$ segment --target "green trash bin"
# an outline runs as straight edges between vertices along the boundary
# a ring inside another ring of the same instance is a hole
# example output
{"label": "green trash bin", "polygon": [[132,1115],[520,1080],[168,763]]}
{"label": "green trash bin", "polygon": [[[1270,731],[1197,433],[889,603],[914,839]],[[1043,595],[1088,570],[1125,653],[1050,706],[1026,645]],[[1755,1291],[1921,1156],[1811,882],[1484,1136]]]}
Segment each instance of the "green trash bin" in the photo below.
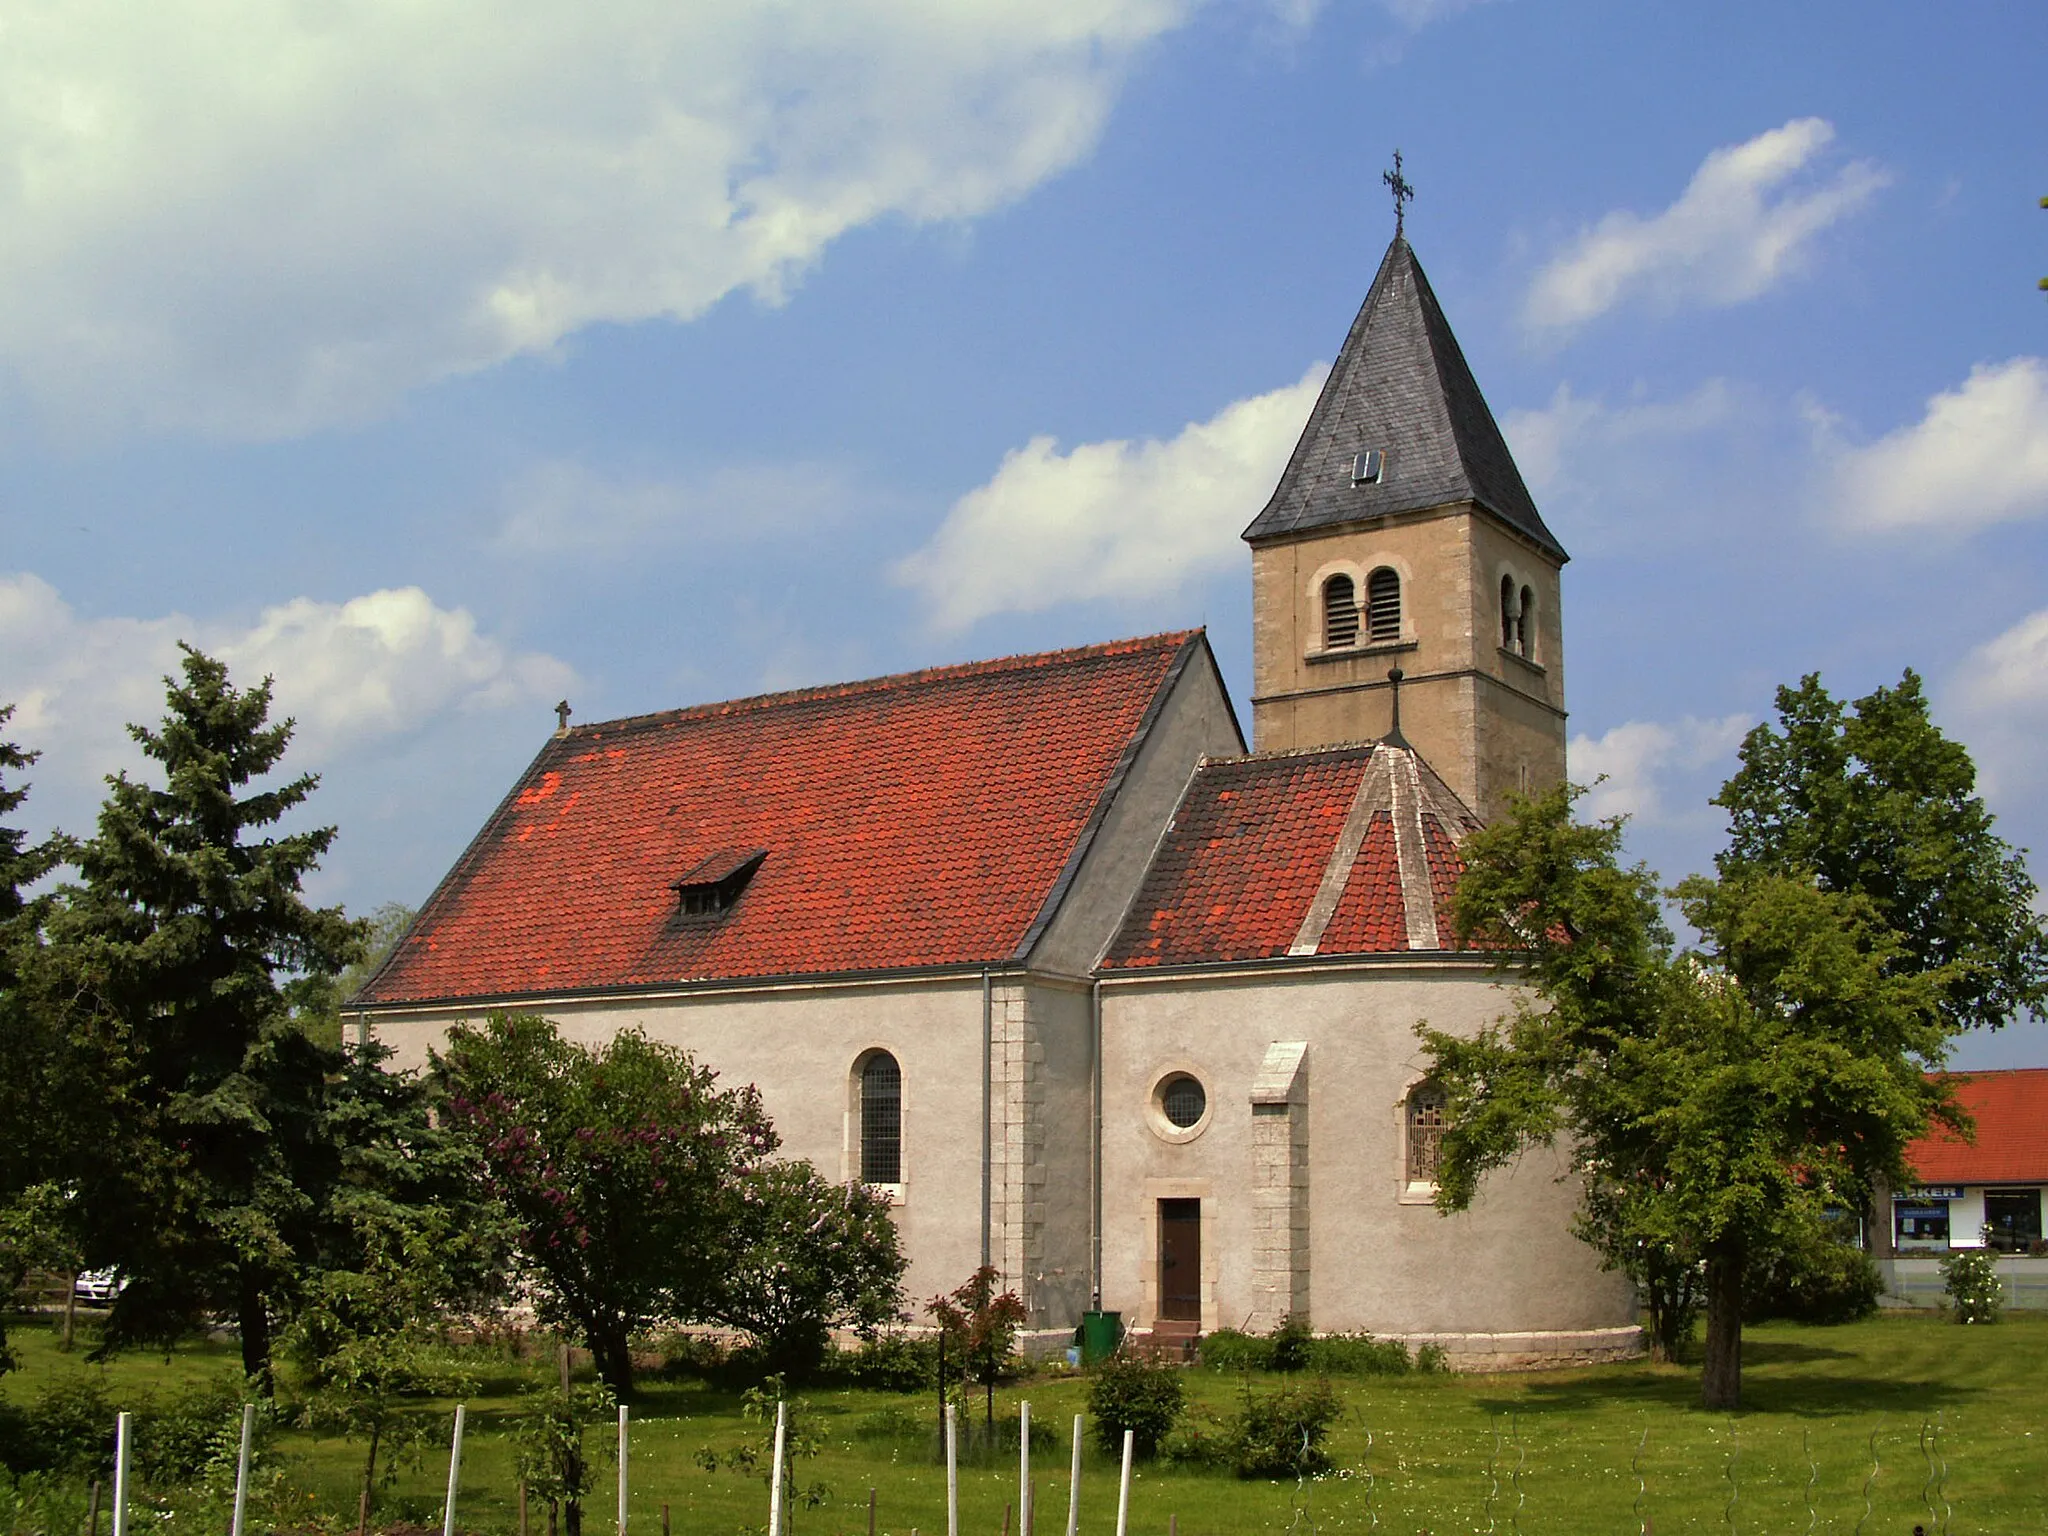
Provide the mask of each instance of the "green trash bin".
{"label": "green trash bin", "polygon": [[1120,1311],[1087,1311],[1082,1316],[1082,1356],[1084,1364],[1092,1365],[1112,1355],[1118,1347],[1123,1335]]}

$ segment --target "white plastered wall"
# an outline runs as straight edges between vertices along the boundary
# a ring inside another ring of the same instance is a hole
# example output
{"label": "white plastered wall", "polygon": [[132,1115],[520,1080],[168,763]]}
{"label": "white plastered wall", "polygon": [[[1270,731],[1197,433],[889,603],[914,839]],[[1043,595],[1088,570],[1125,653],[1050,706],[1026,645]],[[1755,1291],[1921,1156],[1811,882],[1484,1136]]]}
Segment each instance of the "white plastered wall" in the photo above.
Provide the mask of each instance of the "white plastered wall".
{"label": "white plastered wall", "polygon": [[[1637,1318],[1633,1288],[1569,1233],[1578,1193],[1557,1155],[1538,1150],[1486,1181],[1471,1211],[1446,1218],[1427,1203],[1405,1202],[1399,1104],[1427,1067],[1412,1026],[1421,1018],[1446,1031],[1469,1031],[1505,1012],[1508,1000],[1486,965],[1453,960],[1388,964],[1313,963],[1293,969],[1113,980],[1104,985],[1104,1304],[1141,1327],[1151,1323],[1156,1303],[1156,1202],[1168,1188],[1203,1191],[1204,1328],[1237,1327],[1274,1311],[1274,1298],[1259,1294],[1254,1214],[1255,1146],[1251,1092],[1270,1044],[1306,1041],[1312,1325],[1318,1330],[1417,1336],[1520,1334],[1632,1328]],[[1160,1076],[1173,1069],[1196,1071],[1211,1101],[1207,1126],[1192,1140],[1173,1141],[1155,1132],[1150,1098]]]}

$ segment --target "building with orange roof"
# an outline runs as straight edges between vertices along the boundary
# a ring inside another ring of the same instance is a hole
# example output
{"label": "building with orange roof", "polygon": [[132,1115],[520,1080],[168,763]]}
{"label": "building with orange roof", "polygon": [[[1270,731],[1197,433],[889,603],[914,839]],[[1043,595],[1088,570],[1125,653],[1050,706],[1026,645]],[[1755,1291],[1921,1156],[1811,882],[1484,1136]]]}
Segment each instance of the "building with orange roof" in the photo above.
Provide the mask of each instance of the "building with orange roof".
{"label": "building with orange roof", "polygon": [[1396,234],[1275,492],[1251,524],[1256,752],[1248,747],[1204,634],[1177,633],[561,728],[545,744],[352,1006],[403,1065],[420,1064],[452,1023],[499,1009],[543,1012],[574,1040],[639,1028],[760,1089],[790,1155],[888,1191],[909,1259],[908,1294],[933,1295],[992,1262],[1048,1333],[1104,1308],[1155,1334],[1276,1325],[1286,1318],[1440,1344],[1468,1365],[1599,1358],[1640,1348],[1633,1291],[1570,1232],[1578,1197],[1561,1154],[1533,1154],[1490,1178],[1470,1211],[1444,1218],[1432,1206],[1444,1100],[1427,1078],[1413,1026],[1476,1030],[1509,1010],[1492,957],[1460,944],[1448,914],[1462,840],[1511,794],[1555,783],[1565,771],[1560,547],[1536,509],[1411,248]]}

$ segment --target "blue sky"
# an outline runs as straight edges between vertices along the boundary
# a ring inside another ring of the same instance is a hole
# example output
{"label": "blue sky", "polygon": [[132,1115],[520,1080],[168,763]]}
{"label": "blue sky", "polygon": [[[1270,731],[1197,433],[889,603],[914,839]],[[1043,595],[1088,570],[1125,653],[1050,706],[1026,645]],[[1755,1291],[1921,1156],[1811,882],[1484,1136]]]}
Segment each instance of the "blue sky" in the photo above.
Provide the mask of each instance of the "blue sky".
{"label": "blue sky", "polygon": [[[586,720],[884,671],[1206,622],[1242,708],[1249,663],[1248,561],[1235,535],[1261,505],[1392,230],[1380,173],[1398,144],[1417,192],[1408,231],[1553,528],[1567,547],[1566,656],[1575,777],[1606,773],[1600,808],[1632,812],[1635,849],[1673,878],[1711,858],[1719,825],[1705,804],[1777,684],[1814,669],[1845,695],[1921,671],[1944,727],[1971,745],[2008,839],[2048,848],[2048,294],[2048,112],[2039,83],[2048,19],[2040,5],[1736,4],[1679,8],[1502,0],[913,0],[317,7],[83,0],[8,16],[0,102],[0,698],[19,702],[12,734],[35,749],[34,821],[87,829],[105,772],[133,761],[120,723],[152,716],[179,636],[275,680],[340,838],[317,893],[357,908],[422,898],[551,729],[558,696]],[[2048,1029],[1965,1046],[1971,1064],[2048,1063]]]}

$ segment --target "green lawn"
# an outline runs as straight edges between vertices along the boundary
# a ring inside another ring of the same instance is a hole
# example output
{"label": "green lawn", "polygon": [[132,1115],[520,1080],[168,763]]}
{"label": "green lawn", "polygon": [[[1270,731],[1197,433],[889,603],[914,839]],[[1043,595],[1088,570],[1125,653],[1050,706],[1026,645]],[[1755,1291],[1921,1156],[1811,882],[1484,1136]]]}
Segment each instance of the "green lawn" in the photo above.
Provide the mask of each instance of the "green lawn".
{"label": "green lawn", "polygon": [[[1751,1330],[1745,1356],[1746,1412],[1736,1417],[1701,1412],[1695,1371],[1644,1364],[1515,1376],[1340,1380],[1347,1411],[1332,1443],[1338,1472],[1304,1485],[1239,1482],[1227,1474],[1142,1468],[1133,1490],[1132,1532],[1163,1536],[1173,1521],[1184,1536],[1229,1532],[1628,1532],[1641,1530],[1637,1500],[1653,1531],[1807,1531],[1809,1479],[1819,1531],[1851,1533],[1863,1518],[1873,1436],[1879,1464],[1865,1533],[1909,1532],[1916,1521],[1962,1533],[2048,1530],[2048,1426],[2040,1388],[2048,1367],[2048,1319],[2016,1314],[1993,1326],[1967,1329],[1929,1316],[1894,1317],[1830,1330],[1777,1324]],[[868,1489],[877,1489],[880,1531],[941,1536],[945,1528],[944,1473],[921,1439],[876,1437],[892,1418],[929,1411],[930,1399],[834,1389],[807,1393],[826,1447],[801,1475],[830,1485],[828,1505],[794,1513],[798,1536],[865,1531]],[[692,1453],[743,1438],[736,1397],[693,1384],[651,1383],[634,1410],[632,1517],[634,1531],[654,1536],[664,1502],[676,1532],[729,1533],[765,1523],[765,1494],[756,1479],[698,1468]],[[522,1381],[543,1379],[545,1365],[475,1352],[459,1525],[477,1531],[510,1532],[514,1508],[511,1452],[502,1428]],[[87,1368],[36,1324],[12,1329],[25,1369],[0,1381],[0,1394],[25,1402],[56,1372],[102,1370],[116,1399],[237,1366],[229,1346],[199,1346]],[[358,1450],[296,1431],[278,1444],[295,1526],[353,1527]],[[1048,1375],[998,1393],[997,1412],[1014,1417],[1020,1396],[1059,1433],[1062,1450],[1037,1457],[1039,1534],[1061,1536],[1066,1508],[1068,1431],[1087,1394],[1085,1380]],[[997,1536],[1016,1485],[1013,1459],[962,1471],[961,1525],[972,1536]],[[379,1518],[438,1525],[447,1462],[441,1449],[407,1472]],[[1082,1528],[1105,1536],[1115,1528],[1115,1466],[1090,1451],[1083,1476]],[[1188,1383],[1201,1410],[1227,1416],[1245,1386],[1239,1379],[1191,1370]],[[614,1498],[608,1488],[591,1506],[587,1530],[610,1533]],[[1946,1466],[1945,1497],[1932,1489],[1923,1431]],[[76,1516],[16,1528],[77,1531]],[[445,1424],[453,1404],[429,1405]]]}

